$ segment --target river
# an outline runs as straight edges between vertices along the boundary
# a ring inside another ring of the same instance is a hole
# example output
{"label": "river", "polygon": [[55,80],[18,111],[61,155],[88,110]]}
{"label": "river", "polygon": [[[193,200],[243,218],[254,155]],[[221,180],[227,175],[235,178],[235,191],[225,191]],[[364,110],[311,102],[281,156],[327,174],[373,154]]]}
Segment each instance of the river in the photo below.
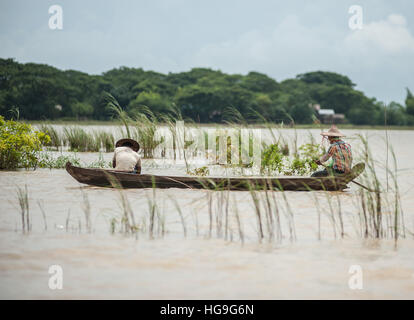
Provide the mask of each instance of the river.
{"label": "river", "polygon": [[[398,170],[398,183],[406,230],[406,238],[400,237],[397,243],[392,239],[365,239],[360,235],[359,214],[360,187],[352,184],[343,192],[273,192],[280,210],[281,228],[280,239],[270,241],[263,221],[265,236],[260,242],[254,203],[250,192],[234,191],[229,193],[200,190],[170,189],[138,189],[124,190],[122,194],[117,190],[81,185],[62,169],[47,169],[8,171],[0,171],[0,298],[5,299],[295,299],[414,299],[414,239],[411,233],[414,229],[414,169],[412,160],[414,156],[414,131],[396,131],[388,131],[389,144],[396,154]],[[355,151],[360,147],[355,134],[368,134],[371,151],[378,163],[386,162],[385,135],[383,131],[367,130],[344,130]],[[28,234],[22,231],[17,189],[27,186],[32,229]],[[121,221],[123,213],[122,198],[128,202],[141,231],[133,235],[121,233]],[[143,173],[170,174],[184,174],[186,169],[182,165],[153,167],[150,160],[143,160]],[[341,238],[338,222],[333,227],[330,203],[337,210],[340,203],[344,234]],[[393,181],[389,175],[390,192],[385,192],[383,198],[391,200],[383,208],[384,217],[393,209]],[[51,287],[50,280],[54,275],[52,265],[61,269],[62,289]],[[300,144],[310,132],[319,142],[318,129],[296,131]],[[78,153],[79,158],[86,163],[98,159],[98,153]],[[150,235],[149,216],[155,205],[157,216],[154,232]],[[378,164],[379,179],[386,186],[387,176]],[[290,139],[296,135],[293,129],[282,129],[283,134]],[[210,236],[209,212],[213,212],[213,225]],[[228,200],[227,230],[223,225]],[[103,154],[105,161],[110,161],[112,154]],[[357,274],[359,287],[352,286]],[[89,229],[87,225],[86,213],[90,214]],[[264,201],[264,192],[259,192],[258,197]]]}

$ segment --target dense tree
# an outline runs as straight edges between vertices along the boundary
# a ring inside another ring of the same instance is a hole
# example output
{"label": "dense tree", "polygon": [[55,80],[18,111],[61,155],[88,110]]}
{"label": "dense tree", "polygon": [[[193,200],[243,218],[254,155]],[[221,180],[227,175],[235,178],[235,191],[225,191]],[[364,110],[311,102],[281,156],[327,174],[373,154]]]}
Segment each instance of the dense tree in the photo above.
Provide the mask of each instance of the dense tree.
{"label": "dense tree", "polygon": [[355,84],[346,76],[331,72],[318,71],[300,74],[295,78],[279,82],[259,72],[250,72],[246,75],[234,74],[229,75],[217,70],[205,68],[194,68],[187,72],[163,74],[138,68],[121,67],[112,69],[100,75],[91,75],[73,70],[63,71],[47,65],[30,63],[22,64],[10,59],[0,59],[0,115],[10,118],[12,114],[9,110],[18,108],[22,119],[54,119],[59,118],[107,120],[112,116],[106,107],[105,92],[111,93],[125,110],[131,114],[140,107],[146,106],[156,114],[168,112],[174,104],[185,118],[190,118],[198,122],[219,122],[225,120],[225,110],[235,110],[250,122],[266,120],[276,122],[312,123],[314,116],[313,104],[318,103],[324,108],[334,109],[336,113],[344,113],[348,121],[357,124],[383,124],[386,110],[388,124],[414,124],[414,97],[408,89],[405,107],[392,102],[385,110],[384,105],[354,89]]}
{"label": "dense tree", "polygon": [[335,84],[351,87],[355,86],[355,84],[346,76],[331,72],[327,72],[318,71],[314,72],[309,72],[304,74],[300,74],[296,77],[297,79],[309,84],[322,84],[330,86],[333,85],[337,85]]}
{"label": "dense tree", "polygon": [[146,106],[150,108],[154,113],[167,113],[170,102],[164,98],[158,93],[150,91],[143,91],[133,100],[129,103],[129,110],[132,114],[134,109],[138,109],[142,106]]}
{"label": "dense tree", "polygon": [[378,115],[377,123],[381,123],[389,125],[397,125],[401,126],[405,125],[409,122],[408,121],[404,106],[400,104],[395,102],[391,102],[390,104],[386,105],[382,103],[378,103],[379,110]]}
{"label": "dense tree", "polygon": [[405,101],[406,107],[406,111],[409,115],[413,115],[414,117],[414,97],[410,90],[407,88],[406,87],[407,93],[406,99]]}
{"label": "dense tree", "polygon": [[278,90],[279,86],[277,82],[273,79],[263,74],[256,72],[250,72],[247,76],[243,77],[240,83],[240,86],[250,91],[259,92],[270,93]]}

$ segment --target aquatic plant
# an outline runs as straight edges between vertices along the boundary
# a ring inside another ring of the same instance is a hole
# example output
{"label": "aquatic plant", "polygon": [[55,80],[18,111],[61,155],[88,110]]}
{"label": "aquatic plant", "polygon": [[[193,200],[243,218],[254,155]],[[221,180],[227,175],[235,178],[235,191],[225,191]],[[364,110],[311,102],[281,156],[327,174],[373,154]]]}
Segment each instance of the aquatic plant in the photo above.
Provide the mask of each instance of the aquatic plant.
{"label": "aquatic plant", "polygon": [[37,203],[42,214],[44,225],[44,231],[47,231],[47,222],[46,215],[43,204],[43,201],[39,200],[37,200]]}
{"label": "aquatic plant", "polygon": [[146,106],[142,106],[134,110],[134,124],[134,129],[132,137],[139,142],[142,149],[144,158],[153,158],[155,148],[162,142],[161,140],[157,141],[155,138],[156,130],[157,132],[158,122],[156,115]]}
{"label": "aquatic plant", "polygon": [[96,133],[96,140],[99,140],[105,151],[106,152],[113,152],[115,147],[115,139],[113,134],[105,131],[100,131]]}
{"label": "aquatic plant", "polygon": [[57,150],[63,145],[63,141],[61,136],[59,133],[52,125],[48,124],[41,124],[39,128],[39,130],[50,137],[50,141],[49,142],[45,142],[43,145],[54,148]]}
{"label": "aquatic plant", "polygon": [[10,120],[5,121],[1,115],[0,118],[0,169],[33,168],[35,168],[37,164],[39,154],[42,149],[42,145],[50,142],[50,137],[44,133],[34,130],[31,125],[16,121]]}
{"label": "aquatic plant", "polygon": [[261,171],[262,173],[267,172],[265,173],[269,174],[276,172],[279,173],[282,171],[283,167],[283,160],[284,156],[279,147],[277,144],[272,144],[266,147],[265,147],[262,153],[263,157],[262,156]]}
{"label": "aquatic plant", "polygon": [[112,168],[112,161],[107,161],[106,163],[103,157],[101,152],[100,154],[99,152],[99,156],[98,160],[95,161],[86,165],[88,166],[86,167],[91,168]]}
{"label": "aquatic plant", "polygon": [[67,162],[71,162],[73,165],[77,166],[81,166],[80,160],[77,156],[76,153],[72,155],[73,154],[66,155],[62,154],[55,157],[51,154],[47,152],[43,152],[39,154],[37,166],[40,168],[59,169],[65,168]]}
{"label": "aquatic plant", "polygon": [[24,188],[17,187],[17,192],[18,200],[20,207],[20,211],[22,226],[22,231],[23,233],[28,232],[30,232],[32,227],[30,219],[29,203],[28,194],[28,189],[26,184]]}
{"label": "aquatic plant", "polygon": [[86,228],[88,233],[91,233],[92,231],[91,218],[91,207],[90,202],[88,196],[83,190],[84,189],[80,188],[82,195],[83,201],[82,208],[84,213],[85,221]]}
{"label": "aquatic plant", "polygon": [[126,130],[127,138],[132,138],[129,127],[129,123],[131,122],[131,119],[126,111],[122,108],[118,102],[115,97],[113,97],[110,93],[106,92],[104,94],[107,109],[112,113],[112,117],[121,121],[121,122],[124,126]]}
{"label": "aquatic plant", "polygon": [[69,151],[81,152],[85,152],[87,151],[92,152],[96,152],[100,151],[101,145],[101,139],[95,139],[94,134],[86,132],[83,128],[77,127],[72,127],[66,128],[65,126],[64,130],[64,134],[69,146]]}
{"label": "aquatic plant", "polygon": [[187,174],[197,176],[208,176],[210,173],[209,168],[207,166],[203,166],[203,167],[196,168],[192,170],[187,171]]}

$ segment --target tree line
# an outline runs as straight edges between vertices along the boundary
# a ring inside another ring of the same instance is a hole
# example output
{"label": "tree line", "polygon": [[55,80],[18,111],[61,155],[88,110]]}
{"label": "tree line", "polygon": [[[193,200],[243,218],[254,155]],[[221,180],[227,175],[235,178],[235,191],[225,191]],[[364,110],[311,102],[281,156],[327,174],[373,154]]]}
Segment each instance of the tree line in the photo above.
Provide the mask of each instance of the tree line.
{"label": "tree line", "polygon": [[408,88],[404,106],[394,101],[387,105],[355,89],[355,85],[347,76],[331,72],[314,71],[298,75],[294,78],[279,82],[259,72],[250,72],[246,75],[224,73],[220,71],[206,68],[195,68],[187,72],[163,74],[138,68],[119,67],[97,75],[90,75],[81,71],[69,70],[63,71],[48,65],[31,63],[19,63],[12,59],[0,59],[0,115],[10,119],[17,111],[20,118],[29,120],[56,119],[73,119],[110,120],[112,115],[107,106],[106,93],[110,93],[119,103],[126,112],[132,114],[144,106],[148,107],[154,114],[170,113],[172,105],[185,118],[201,123],[220,123],[237,114],[249,122],[266,120],[272,122],[307,124],[315,121],[317,115],[312,105],[318,104],[323,108],[332,109],[337,113],[344,113],[349,124],[368,125],[384,124],[385,117],[389,125],[414,125],[414,97]]}

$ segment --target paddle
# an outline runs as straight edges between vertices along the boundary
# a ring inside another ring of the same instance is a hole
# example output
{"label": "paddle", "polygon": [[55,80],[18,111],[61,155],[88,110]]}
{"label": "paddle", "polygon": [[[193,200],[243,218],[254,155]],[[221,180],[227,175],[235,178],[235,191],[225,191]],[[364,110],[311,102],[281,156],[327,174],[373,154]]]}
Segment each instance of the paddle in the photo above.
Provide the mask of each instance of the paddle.
{"label": "paddle", "polygon": [[[350,181],[361,187],[371,192],[379,192],[379,191],[371,189],[367,187],[360,183],[353,180]],[[321,163],[315,161],[316,164],[317,162],[317,164],[322,166],[327,169],[328,167]]]}

